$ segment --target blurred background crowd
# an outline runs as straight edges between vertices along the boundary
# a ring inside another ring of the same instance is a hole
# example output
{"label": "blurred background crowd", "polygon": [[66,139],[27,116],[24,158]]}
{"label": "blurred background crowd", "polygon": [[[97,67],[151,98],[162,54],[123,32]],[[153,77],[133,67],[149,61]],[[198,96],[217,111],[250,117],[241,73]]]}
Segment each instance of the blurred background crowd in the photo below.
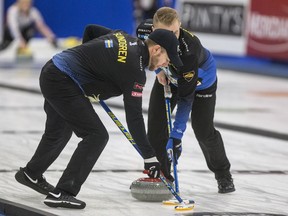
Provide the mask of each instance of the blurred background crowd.
{"label": "blurred background crowd", "polygon": [[[152,17],[154,13],[159,7],[166,6],[174,8],[178,11],[181,16],[182,27],[191,31],[201,38],[202,43],[216,55],[238,57],[251,57],[259,59],[287,64],[288,60],[288,0],[239,0],[235,1],[223,0],[216,1],[212,0],[121,0],[117,1],[111,0],[84,0],[80,1],[76,0],[63,1],[55,0],[0,0],[0,33],[1,49],[6,49],[7,45],[7,33],[10,30],[9,40],[20,35],[15,30],[15,20],[12,27],[7,24],[11,23],[11,12],[9,17],[9,12],[13,6],[24,7],[28,4],[32,8],[34,8],[35,19],[33,25],[35,31],[31,34],[30,30],[26,35],[28,39],[45,37],[53,47],[58,47],[57,39],[70,38],[68,42],[72,42],[66,46],[77,44],[77,41],[71,41],[72,37],[80,40],[85,26],[92,23],[103,25],[109,28],[124,30],[130,34],[135,35],[135,30],[138,24],[143,20]],[[20,47],[25,47],[25,37],[20,40]],[[25,19],[20,18],[21,24],[25,25]],[[20,31],[25,31],[24,26]]]}

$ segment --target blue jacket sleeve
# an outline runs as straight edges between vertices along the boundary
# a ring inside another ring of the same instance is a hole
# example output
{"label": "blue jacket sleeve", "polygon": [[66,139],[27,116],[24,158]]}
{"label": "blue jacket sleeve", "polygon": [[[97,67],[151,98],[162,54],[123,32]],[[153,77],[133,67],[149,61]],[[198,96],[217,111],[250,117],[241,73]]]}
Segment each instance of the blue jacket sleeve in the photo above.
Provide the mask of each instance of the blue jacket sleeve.
{"label": "blue jacket sleeve", "polygon": [[180,139],[182,139],[184,133],[186,129],[186,125],[188,121],[192,108],[193,100],[194,102],[195,91],[197,83],[197,70],[193,71],[195,70],[183,73],[182,74],[178,79],[177,81],[178,87],[178,92],[177,99],[178,97],[177,105],[177,109],[174,123],[173,124],[173,128],[170,137]]}
{"label": "blue jacket sleeve", "polygon": [[186,127],[190,114],[192,107],[194,95],[194,90],[192,93],[185,97],[179,97],[177,104],[177,109],[174,123],[173,124],[173,128],[171,132],[170,137],[180,139],[182,139],[184,133],[186,129]]}

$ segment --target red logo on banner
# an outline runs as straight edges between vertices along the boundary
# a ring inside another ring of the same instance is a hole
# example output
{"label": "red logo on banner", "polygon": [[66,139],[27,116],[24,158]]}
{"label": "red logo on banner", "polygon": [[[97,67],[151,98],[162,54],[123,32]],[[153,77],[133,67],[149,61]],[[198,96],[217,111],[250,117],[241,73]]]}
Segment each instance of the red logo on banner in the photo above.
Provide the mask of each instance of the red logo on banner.
{"label": "red logo on banner", "polygon": [[262,0],[251,0],[251,9],[249,18],[248,22],[248,40],[247,49],[248,55],[252,55],[257,56],[266,57],[274,59],[286,60],[288,61],[288,0],[265,0],[265,4]]}

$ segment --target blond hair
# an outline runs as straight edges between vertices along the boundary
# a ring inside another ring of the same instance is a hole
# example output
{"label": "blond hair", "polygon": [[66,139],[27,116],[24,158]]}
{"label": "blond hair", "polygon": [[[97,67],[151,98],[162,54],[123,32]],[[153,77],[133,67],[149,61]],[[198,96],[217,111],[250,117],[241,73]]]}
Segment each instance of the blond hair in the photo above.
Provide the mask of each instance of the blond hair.
{"label": "blond hair", "polygon": [[175,9],[168,7],[160,7],[156,12],[153,17],[153,24],[156,25],[158,24],[156,23],[161,23],[165,25],[169,26],[176,20],[180,21],[177,11]]}

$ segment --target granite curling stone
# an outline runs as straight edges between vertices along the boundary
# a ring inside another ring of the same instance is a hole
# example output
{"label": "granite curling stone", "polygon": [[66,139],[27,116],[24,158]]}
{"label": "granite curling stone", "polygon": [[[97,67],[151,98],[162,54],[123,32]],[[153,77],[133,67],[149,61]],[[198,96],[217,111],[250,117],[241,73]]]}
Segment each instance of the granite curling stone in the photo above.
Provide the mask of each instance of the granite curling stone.
{"label": "granite curling stone", "polygon": [[152,202],[161,202],[165,200],[171,199],[173,195],[171,193],[162,181],[158,178],[140,178],[134,181],[133,181],[130,187],[131,193],[134,198],[141,201]]}

